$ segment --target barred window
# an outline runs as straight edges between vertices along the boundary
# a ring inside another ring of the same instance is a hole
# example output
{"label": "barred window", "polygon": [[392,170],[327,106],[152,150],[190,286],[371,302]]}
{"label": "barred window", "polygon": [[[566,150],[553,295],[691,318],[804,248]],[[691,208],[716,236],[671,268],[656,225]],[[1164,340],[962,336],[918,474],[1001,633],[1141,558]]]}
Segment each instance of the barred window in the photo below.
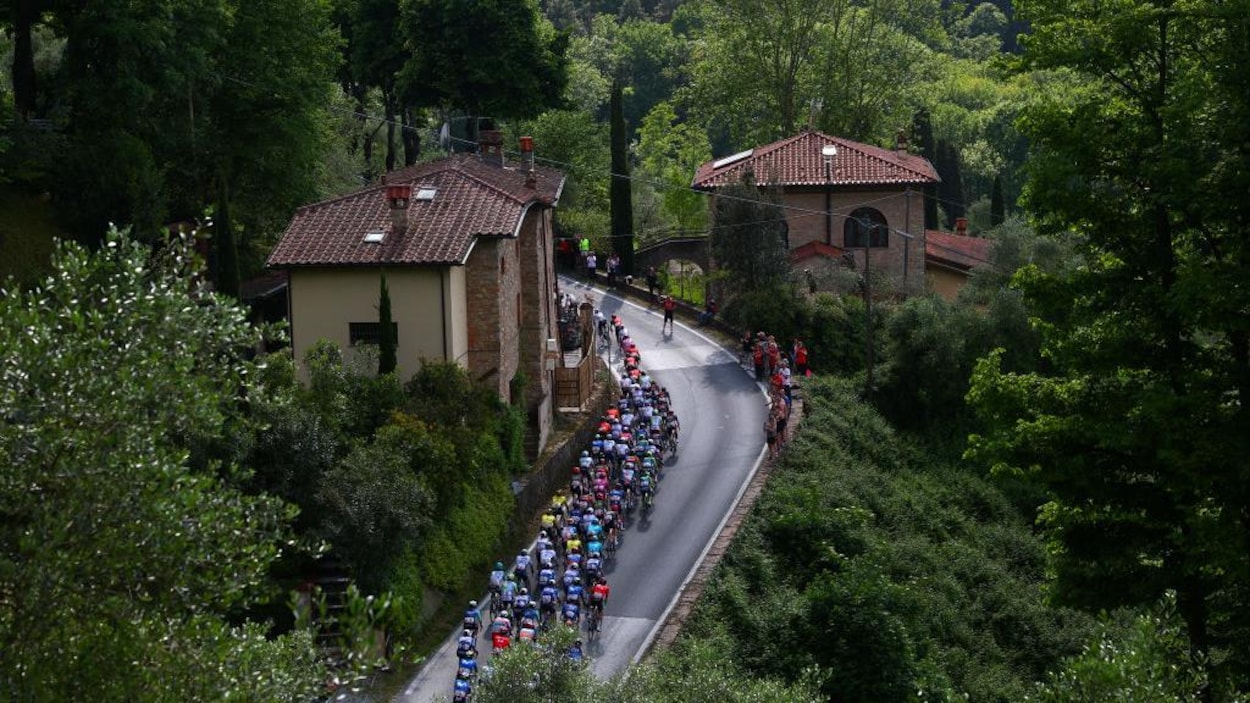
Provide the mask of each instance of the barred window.
{"label": "barred window", "polygon": [[[380,341],[380,323],[376,322],[351,322],[349,325],[349,343],[354,346],[360,344],[368,344],[377,345]],[[398,326],[397,322],[391,322],[393,338],[398,341]]]}
{"label": "barred window", "polygon": [[844,239],[846,248],[889,248],[889,229],[884,215],[874,208],[864,207],[854,211],[846,218],[844,226]]}

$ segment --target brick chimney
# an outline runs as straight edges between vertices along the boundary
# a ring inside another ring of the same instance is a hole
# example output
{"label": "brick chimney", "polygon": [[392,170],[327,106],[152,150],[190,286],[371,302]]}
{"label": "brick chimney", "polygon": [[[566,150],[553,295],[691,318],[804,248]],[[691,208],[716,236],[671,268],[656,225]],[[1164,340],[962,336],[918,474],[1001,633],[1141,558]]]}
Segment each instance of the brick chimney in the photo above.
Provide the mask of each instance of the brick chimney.
{"label": "brick chimney", "polygon": [[534,168],[533,139],[529,136],[522,136],[520,139],[521,163],[520,169],[526,177],[526,186],[532,189],[536,187],[536,178]]}
{"label": "brick chimney", "polygon": [[895,150],[897,154],[906,155],[908,152],[908,146],[909,138],[907,132],[904,130],[899,130],[896,135]]}
{"label": "brick chimney", "polygon": [[966,236],[967,234],[968,221],[966,217],[957,217],[955,220],[955,234],[959,236]]}
{"label": "brick chimney", "polygon": [[411,199],[412,188],[411,184],[390,184],[385,187],[385,195],[389,206],[392,228],[396,233],[406,231],[408,224],[407,212]]}
{"label": "brick chimney", "polygon": [[502,166],[504,161],[503,148],[503,136],[501,131],[492,129],[480,131],[479,140],[479,155],[482,161],[498,166]]}

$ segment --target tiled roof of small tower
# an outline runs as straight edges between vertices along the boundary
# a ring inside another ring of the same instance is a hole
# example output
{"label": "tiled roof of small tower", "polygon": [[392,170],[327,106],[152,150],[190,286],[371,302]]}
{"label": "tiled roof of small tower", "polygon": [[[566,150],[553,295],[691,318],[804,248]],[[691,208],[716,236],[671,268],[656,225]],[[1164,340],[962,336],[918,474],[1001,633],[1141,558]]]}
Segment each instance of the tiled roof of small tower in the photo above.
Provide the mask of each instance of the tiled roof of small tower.
{"label": "tiled roof of small tower", "polygon": [[[527,210],[534,205],[554,206],[564,184],[564,174],[554,169],[535,167],[535,187],[528,187],[525,174],[514,168],[488,164],[475,155],[463,154],[412,166],[387,174],[385,181],[347,195],[299,208],[266,263],[270,267],[369,265],[463,264],[476,237],[503,237],[516,235]],[[402,231],[393,230],[386,195],[387,184],[412,184],[412,194],[407,212],[407,227]],[[380,242],[365,241],[367,233],[384,233]],[[433,191],[430,200],[417,197],[420,190]]]}
{"label": "tiled roof of small tower", "polygon": [[989,258],[993,240],[983,238],[957,234],[936,230],[925,230],[925,250],[926,258],[956,268],[967,271],[977,266],[990,264]]}
{"label": "tiled roof of small tower", "polygon": [[[808,130],[796,136],[703,164],[698,170],[692,184],[695,188],[711,190],[724,186],[741,179],[749,169],[758,185],[789,186],[926,184],[941,181],[931,162],[924,157],[860,143]],[[822,148],[830,144],[837,148],[827,183]]]}

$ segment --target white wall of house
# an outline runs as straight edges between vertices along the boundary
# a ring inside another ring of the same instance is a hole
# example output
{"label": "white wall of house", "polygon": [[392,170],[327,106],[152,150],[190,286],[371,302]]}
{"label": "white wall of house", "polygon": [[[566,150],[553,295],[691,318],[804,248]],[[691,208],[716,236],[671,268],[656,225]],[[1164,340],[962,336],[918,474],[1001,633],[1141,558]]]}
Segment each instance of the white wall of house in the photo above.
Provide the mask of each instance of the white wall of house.
{"label": "white wall of house", "polygon": [[[422,359],[455,360],[463,365],[466,359],[467,335],[464,295],[464,275],[462,267],[387,268],[386,275],[392,306],[392,317],[398,328],[397,371],[402,379],[415,373]],[[375,357],[376,351],[351,346],[350,323],[377,323],[381,272],[379,268],[297,268],[290,271],[291,332],[293,352],[301,378],[308,378],[302,360],[308,349],[320,339],[330,340],[343,349],[345,361],[362,363]]]}

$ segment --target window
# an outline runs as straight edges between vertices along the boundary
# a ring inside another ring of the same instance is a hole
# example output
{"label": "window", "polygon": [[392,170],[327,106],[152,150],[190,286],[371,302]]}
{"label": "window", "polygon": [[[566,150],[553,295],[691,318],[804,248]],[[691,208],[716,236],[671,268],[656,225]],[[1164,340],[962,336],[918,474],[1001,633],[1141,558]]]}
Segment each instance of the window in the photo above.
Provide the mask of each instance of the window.
{"label": "window", "polygon": [[[351,322],[349,325],[349,342],[352,346],[363,344],[370,344],[375,345],[379,344],[380,338],[380,323],[376,322]],[[398,340],[398,323],[392,322],[392,331],[394,340]]]}
{"label": "window", "polygon": [[846,218],[844,226],[844,246],[849,249],[869,247],[876,248],[889,248],[889,228],[884,216],[877,209],[865,207],[855,210]]}

